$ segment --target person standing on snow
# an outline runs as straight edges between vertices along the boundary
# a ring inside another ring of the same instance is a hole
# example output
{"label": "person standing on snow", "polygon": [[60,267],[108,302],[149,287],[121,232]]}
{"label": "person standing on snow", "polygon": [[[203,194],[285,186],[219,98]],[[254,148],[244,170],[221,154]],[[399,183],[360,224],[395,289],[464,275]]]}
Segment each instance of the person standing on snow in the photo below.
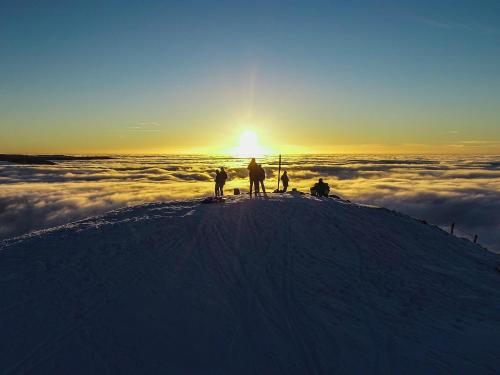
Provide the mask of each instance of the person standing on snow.
{"label": "person standing on snow", "polygon": [[266,194],[266,192],[264,182],[266,176],[265,175],[265,171],[263,167],[259,164],[258,163],[257,174],[257,187],[260,183],[260,185],[264,194]]}
{"label": "person standing on snow", "polygon": [[254,158],[253,157],[247,168],[249,170],[250,188],[250,196],[252,193],[252,189],[255,189],[255,194],[256,196],[259,191],[259,186],[257,177],[258,173],[258,166]]}
{"label": "person standing on snow", "polygon": [[219,170],[216,170],[215,173],[215,197],[219,197],[220,195],[220,190],[221,178],[221,174]]}
{"label": "person standing on snow", "polygon": [[223,189],[228,176],[223,166],[220,168],[219,179],[219,193],[221,197],[224,195],[224,191]]}
{"label": "person standing on snow", "polygon": [[281,179],[283,186],[283,192],[286,192],[288,188],[289,180],[289,176],[288,178],[287,172],[285,169],[281,177]]}

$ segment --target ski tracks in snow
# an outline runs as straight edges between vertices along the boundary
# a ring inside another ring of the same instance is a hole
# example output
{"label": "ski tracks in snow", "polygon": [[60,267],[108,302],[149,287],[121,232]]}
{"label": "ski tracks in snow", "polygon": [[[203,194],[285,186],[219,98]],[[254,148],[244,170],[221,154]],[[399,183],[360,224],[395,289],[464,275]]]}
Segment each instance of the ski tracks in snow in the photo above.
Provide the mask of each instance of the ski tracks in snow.
{"label": "ski tracks in snow", "polygon": [[[147,205],[114,211],[107,215],[9,241],[0,244],[0,287],[4,291],[0,305],[0,324],[9,342],[0,342],[0,372],[8,374],[64,369],[66,373],[83,372],[91,357],[96,369],[109,372],[150,372],[275,373],[292,374],[422,372],[433,369],[437,372],[456,372],[461,367],[487,373],[498,366],[491,348],[479,352],[478,346],[488,340],[496,348],[500,330],[495,312],[500,306],[496,275],[487,274],[493,255],[483,254],[475,247],[399,214],[328,199],[272,194],[268,199],[228,198],[224,204],[200,204],[200,200]],[[75,361],[65,362],[68,354],[75,355]],[[68,352],[69,343],[78,351]]]}

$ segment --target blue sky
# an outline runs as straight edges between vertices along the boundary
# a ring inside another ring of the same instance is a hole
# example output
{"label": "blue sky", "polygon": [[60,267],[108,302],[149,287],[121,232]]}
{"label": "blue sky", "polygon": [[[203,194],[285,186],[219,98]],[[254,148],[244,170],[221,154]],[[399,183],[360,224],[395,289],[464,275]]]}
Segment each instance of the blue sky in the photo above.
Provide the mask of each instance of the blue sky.
{"label": "blue sky", "polygon": [[[335,151],[342,145],[360,146],[375,145],[381,149],[400,150],[405,145],[422,145],[422,151],[451,146],[464,150],[474,143],[475,149],[499,150],[500,90],[500,2],[428,1],[413,2],[323,1],[181,1],[35,2],[4,2],[0,9],[0,134],[7,151],[150,151],[188,150],[217,142],[220,135],[232,137],[231,129],[248,126],[270,137],[279,138],[283,144]],[[155,131],[128,134],[128,129],[142,123],[155,123]]]}

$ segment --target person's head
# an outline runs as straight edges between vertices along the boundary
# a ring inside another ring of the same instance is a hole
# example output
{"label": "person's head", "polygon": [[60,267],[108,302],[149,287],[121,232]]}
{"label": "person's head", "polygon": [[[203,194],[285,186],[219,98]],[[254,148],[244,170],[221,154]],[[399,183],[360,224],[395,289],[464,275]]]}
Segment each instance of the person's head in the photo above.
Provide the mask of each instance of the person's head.
{"label": "person's head", "polygon": [[319,178],[319,183],[323,183],[323,179],[321,178]]}
{"label": "person's head", "polygon": [[287,172],[285,169],[283,173],[284,174],[285,174],[286,176]]}
{"label": "person's head", "polygon": [[255,158],[252,158],[251,161],[253,163],[255,163],[256,162]]}
{"label": "person's head", "polygon": [[220,170],[223,171],[224,171],[224,167],[221,167]]}
{"label": "person's head", "polygon": [[220,173],[219,170],[215,170],[215,173],[218,174]]}

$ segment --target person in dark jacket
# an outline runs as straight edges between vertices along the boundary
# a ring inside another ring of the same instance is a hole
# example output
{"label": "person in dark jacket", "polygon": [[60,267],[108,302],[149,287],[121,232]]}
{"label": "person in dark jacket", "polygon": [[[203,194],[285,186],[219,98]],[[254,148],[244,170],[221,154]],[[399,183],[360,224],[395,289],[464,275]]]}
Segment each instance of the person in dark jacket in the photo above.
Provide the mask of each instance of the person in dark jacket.
{"label": "person in dark jacket", "polygon": [[283,186],[283,192],[286,192],[288,188],[289,180],[289,176],[288,178],[287,172],[285,169],[281,177],[281,179]]}
{"label": "person in dark jacket", "polygon": [[220,196],[223,196],[224,194],[224,186],[228,176],[223,166],[222,168],[221,166],[219,176],[220,177],[219,186],[219,192]]}
{"label": "person in dark jacket", "polygon": [[329,195],[330,188],[328,184],[323,182],[324,181],[321,177],[318,182],[311,189],[311,195],[321,197],[328,197]]}
{"label": "person in dark jacket", "polygon": [[220,195],[220,191],[221,175],[219,170],[216,170],[215,173],[215,197],[219,197]]}
{"label": "person in dark jacket", "polygon": [[250,195],[252,194],[252,190],[253,188],[256,196],[259,191],[259,183],[257,178],[258,172],[258,166],[254,158],[253,157],[247,168],[249,170],[250,188]]}
{"label": "person in dark jacket", "polygon": [[265,176],[265,171],[263,167],[259,164],[258,163],[257,174],[257,181],[258,181],[257,185],[261,184],[260,185],[260,187],[261,187],[264,194],[266,194],[265,185],[264,186]]}

